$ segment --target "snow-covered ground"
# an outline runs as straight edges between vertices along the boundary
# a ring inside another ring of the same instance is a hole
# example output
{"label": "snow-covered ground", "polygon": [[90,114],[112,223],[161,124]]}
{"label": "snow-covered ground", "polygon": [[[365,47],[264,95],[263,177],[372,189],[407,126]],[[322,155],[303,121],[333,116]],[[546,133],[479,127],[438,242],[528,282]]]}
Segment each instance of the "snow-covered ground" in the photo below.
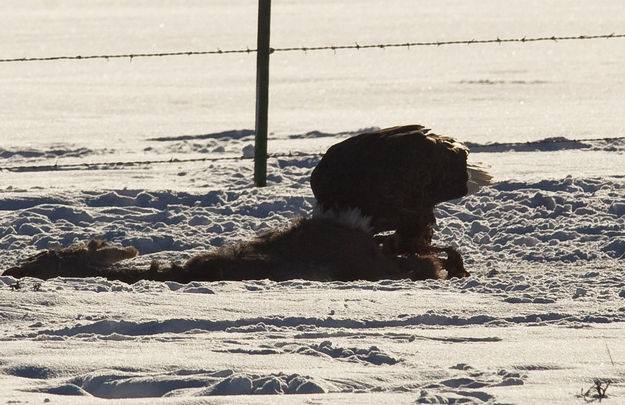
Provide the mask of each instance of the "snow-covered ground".
{"label": "snow-covered ground", "polygon": [[[253,236],[311,212],[314,201],[309,185],[310,172],[326,148],[363,128],[419,123],[466,142],[472,149],[471,160],[488,165],[496,183],[474,195],[438,206],[436,244],[458,246],[472,277],[451,281],[307,282],[140,282],[132,285],[101,279],[24,279],[16,290],[13,277],[0,276],[0,403],[108,403],[114,398],[130,403],[532,403],[581,404],[593,398],[579,396],[598,380],[610,382],[605,403],[625,402],[625,107],[624,39],[575,42],[273,54],[272,63],[269,152],[284,155],[269,160],[268,188],[252,188],[252,160],[225,160],[69,168],[71,164],[243,156],[253,143],[254,57],[246,55],[0,64],[0,167],[60,165],[56,171],[6,170],[0,171],[0,271],[41,250],[97,237],[139,248],[133,263],[144,267],[154,259],[182,262],[196,253]],[[411,0],[323,2],[273,1],[273,46],[312,45],[610,33],[622,29],[622,2],[545,2],[447,1],[415,5]],[[245,1],[189,1],[183,6],[166,1],[34,2],[4,1],[0,21],[9,40],[0,43],[0,57],[11,57],[255,47],[255,4]]]}

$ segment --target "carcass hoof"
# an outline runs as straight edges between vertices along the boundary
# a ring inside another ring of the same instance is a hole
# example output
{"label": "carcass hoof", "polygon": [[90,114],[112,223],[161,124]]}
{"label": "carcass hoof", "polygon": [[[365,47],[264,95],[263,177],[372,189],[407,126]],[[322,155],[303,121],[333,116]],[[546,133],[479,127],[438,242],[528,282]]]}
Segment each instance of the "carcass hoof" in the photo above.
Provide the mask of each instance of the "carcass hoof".
{"label": "carcass hoof", "polygon": [[447,270],[448,274],[447,278],[460,278],[467,277],[471,274],[464,268],[464,263],[461,255],[453,247],[448,247],[443,249],[447,255],[447,259],[443,260],[444,264],[444,268]]}

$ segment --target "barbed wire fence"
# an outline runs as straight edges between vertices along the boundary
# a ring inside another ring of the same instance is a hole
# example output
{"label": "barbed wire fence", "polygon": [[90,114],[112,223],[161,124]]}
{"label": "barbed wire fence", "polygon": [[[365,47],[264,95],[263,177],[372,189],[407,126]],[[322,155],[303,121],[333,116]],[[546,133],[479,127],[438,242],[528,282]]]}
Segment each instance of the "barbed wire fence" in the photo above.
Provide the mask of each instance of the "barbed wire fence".
{"label": "barbed wire fence", "polygon": [[[507,38],[499,38],[441,41],[364,44],[355,43],[351,45],[304,46],[296,47],[269,48],[270,53],[283,52],[297,52],[332,51],[376,49],[421,47],[436,47],[454,45],[494,44],[519,43],[554,42],[558,43],[565,41],[611,39],[625,38],[625,34],[611,33],[596,35],[554,36]],[[175,164],[197,162],[252,160],[254,156],[221,156],[200,158],[182,159],[176,158],[157,160],[56,164],[50,165],[28,165],[0,166],[0,171],[25,172],[68,170],[114,169],[161,164]],[[127,58],[131,60],[136,58],[211,55],[244,54],[257,53],[258,49],[239,49],[167,52],[151,53],[133,53],[90,55],[5,58],[0,58],[0,63],[36,62],[66,60],[81,61],[86,60],[101,59],[105,60]],[[540,141],[530,142],[496,143],[491,146],[510,147],[539,144],[588,142],[612,140],[625,140],[625,137],[613,138],[563,139],[548,139]],[[297,157],[320,157],[323,153],[290,152],[286,153],[268,153],[266,158]]]}
{"label": "barbed wire fence", "polygon": [[[254,156],[236,155],[230,155],[228,156],[219,156],[199,158],[180,159],[175,158],[156,160],[144,160],[130,161],[82,163],[57,164],[51,165],[29,165],[0,167],[0,170],[16,172],[32,172],[43,171],[100,169],[104,168],[115,169],[120,169],[126,167],[131,167],[161,164],[173,164],[203,162],[228,161],[247,160],[253,160]],[[324,153],[292,152],[285,153],[272,153],[267,155],[268,158],[293,157],[305,157],[322,156]]]}
{"label": "barbed wire fence", "polygon": [[[76,163],[45,165],[30,165],[0,166],[0,171],[19,172],[36,172],[72,170],[114,169],[132,168],[162,164],[177,164],[201,162],[236,161],[253,160],[254,156],[238,155],[230,155],[226,156],[213,156],[209,157],[181,159],[177,158],[149,160],[80,163]],[[541,145],[577,144],[577,148],[590,147],[582,144],[588,142],[621,142],[625,143],[625,137],[608,137],[606,138],[584,138],[580,139],[550,138],[537,141],[478,144],[467,142],[473,152],[478,153],[485,149],[516,150],[522,150],[526,149],[541,150]],[[306,152],[291,151],[278,153],[270,153],[266,156],[272,159],[306,157],[322,157],[324,152]]]}
{"label": "barbed wire fence", "polygon": [[[610,33],[612,34],[565,36],[537,37],[505,38],[478,39],[443,41],[412,42],[365,44],[361,45],[356,42],[351,45],[302,46],[296,47],[269,48],[271,53],[300,51],[305,53],[309,52],[330,50],[335,52],[342,50],[353,50],[399,48],[424,47],[436,47],[452,45],[494,44],[517,43],[554,42],[566,41],[625,38],[625,34]],[[223,49],[197,51],[162,52],[154,53],[129,53],[115,54],[37,57],[1,58],[0,63],[48,61],[67,60],[116,59],[125,58],[129,59],[153,57],[163,57],[209,55],[244,54],[256,53],[257,49],[247,48],[243,49]]]}

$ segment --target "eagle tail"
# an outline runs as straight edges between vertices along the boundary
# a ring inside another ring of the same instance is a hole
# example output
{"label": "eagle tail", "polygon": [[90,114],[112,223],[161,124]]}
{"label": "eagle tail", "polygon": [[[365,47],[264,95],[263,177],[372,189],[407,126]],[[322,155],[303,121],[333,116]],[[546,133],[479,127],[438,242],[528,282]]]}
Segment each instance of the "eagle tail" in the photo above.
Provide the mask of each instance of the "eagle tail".
{"label": "eagle tail", "polygon": [[478,165],[473,164],[469,164],[467,167],[468,176],[467,187],[468,191],[467,195],[475,194],[481,187],[491,184],[492,176],[482,167]]}

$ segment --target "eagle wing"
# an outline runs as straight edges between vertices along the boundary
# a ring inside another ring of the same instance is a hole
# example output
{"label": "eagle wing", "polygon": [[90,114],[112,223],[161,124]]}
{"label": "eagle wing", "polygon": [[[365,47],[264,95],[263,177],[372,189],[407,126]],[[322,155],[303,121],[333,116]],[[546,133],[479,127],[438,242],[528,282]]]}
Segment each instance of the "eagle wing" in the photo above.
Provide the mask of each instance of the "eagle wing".
{"label": "eagle wing", "polygon": [[466,195],[468,178],[467,164],[468,148],[452,138],[433,134],[422,125],[409,125],[389,128],[357,135],[330,147],[311,175],[311,184],[314,195],[323,209],[343,210],[357,208],[365,215],[371,217],[374,233],[408,227],[414,224],[433,223],[433,207],[437,203]]}

